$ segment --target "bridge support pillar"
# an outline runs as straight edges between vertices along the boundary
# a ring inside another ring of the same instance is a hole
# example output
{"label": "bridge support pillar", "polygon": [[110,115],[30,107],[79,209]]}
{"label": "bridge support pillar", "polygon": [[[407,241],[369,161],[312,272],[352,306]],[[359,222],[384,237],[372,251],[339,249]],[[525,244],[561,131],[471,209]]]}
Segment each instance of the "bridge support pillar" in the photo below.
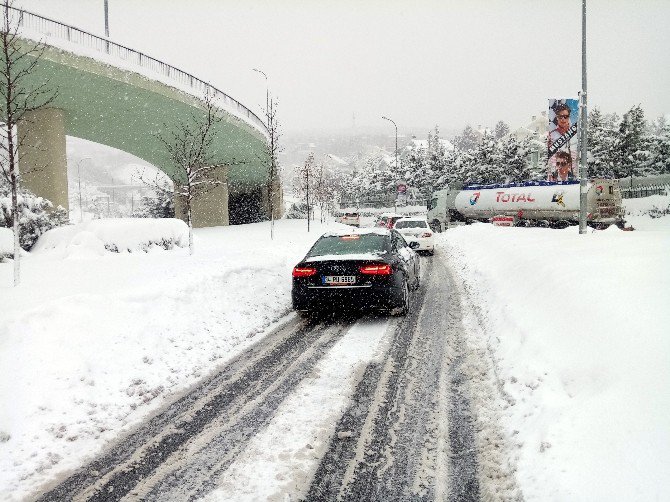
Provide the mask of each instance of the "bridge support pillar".
{"label": "bridge support pillar", "polygon": [[[198,228],[220,226],[225,226],[229,225],[229,212],[228,208],[229,198],[229,190],[227,182],[227,167],[222,167],[215,170],[213,174],[213,179],[222,183],[210,187],[203,193],[196,195],[192,202],[192,222],[194,228]],[[175,208],[175,216],[187,222],[186,205],[182,197],[175,194],[174,200]]]}
{"label": "bridge support pillar", "polygon": [[67,210],[69,209],[65,128],[64,123],[64,114],[62,110],[53,108],[46,108],[27,113],[18,124],[17,133],[22,143],[18,149],[19,167],[23,186],[34,193],[51,201],[55,208],[61,206]]}
{"label": "bridge support pillar", "polygon": [[273,204],[272,204],[274,219],[280,219],[283,215],[283,199],[281,183],[278,176],[274,180],[272,187],[268,187],[267,183],[263,186],[262,193],[262,207],[265,208],[265,212],[268,218],[271,218],[270,209],[270,205],[269,201],[271,196],[272,198]]}

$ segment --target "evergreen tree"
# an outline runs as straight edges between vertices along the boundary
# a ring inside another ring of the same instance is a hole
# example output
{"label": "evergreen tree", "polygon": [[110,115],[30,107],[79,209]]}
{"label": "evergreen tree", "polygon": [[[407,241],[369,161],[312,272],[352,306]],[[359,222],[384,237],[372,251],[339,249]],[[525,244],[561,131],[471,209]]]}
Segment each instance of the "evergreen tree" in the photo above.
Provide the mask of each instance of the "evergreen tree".
{"label": "evergreen tree", "polygon": [[426,160],[427,152],[426,148],[420,147],[410,149],[404,165],[407,166],[406,180],[409,186],[417,188],[422,193],[426,184],[427,172],[426,174],[427,162]]}
{"label": "evergreen tree", "polygon": [[509,134],[510,130],[509,125],[507,124],[503,121],[499,121],[496,125],[494,129],[494,137],[497,141],[501,139],[508,134]]}
{"label": "evergreen tree", "polygon": [[618,150],[620,162],[620,168],[617,177],[641,176],[651,174],[648,163],[651,156],[650,147],[650,138],[647,132],[647,128],[643,110],[640,105],[634,105],[623,117],[619,129],[619,137]]}
{"label": "evergreen tree", "polygon": [[471,126],[467,125],[464,129],[462,133],[454,139],[454,146],[461,151],[465,151],[474,150],[478,145],[480,140],[479,136]]}
{"label": "evergreen tree", "polygon": [[651,170],[658,174],[670,174],[670,122],[666,121],[664,117],[662,116],[657,119],[652,126],[652,138],[651,153],[649,163]]}
{"label": "evergreen tree", "polygon": [[618,173],[619,155],[618,151],[619,137],[618,123],[619,119],[616,114],[604,115],[597,107],[587,116],[589,121],[587,134],[588,148],[590,154],[587,163],[589,176],[598,177],[611,178],[616,177]]}
{"label": "evergreen tree", "polygon": [[529,161],[529,156],[531,149],[531,139],[525,139],[522,141],[517,140],[512,134],[497,142],[499,151],[500,165],[499,171],[500,175],[498,181],[505,182],[517,182],[526,181],[533,178],[534,173],[531,170],[531,164]]}
{"label": "evergreen tree", "polygon": [[169,190],[156,190],[154,196],[143,196],[137,209],[132,216],[142,218],[175,218],[175,211],[173,195]]}
{"label": "evergreen tree", "polygon": [[471,177],[471,181],[478,183],[494,183],[500,181],[503,175],[500,163],[500,158],[494,137],[492,133],[486,132],[477,148],[472,150],[473,158]]}

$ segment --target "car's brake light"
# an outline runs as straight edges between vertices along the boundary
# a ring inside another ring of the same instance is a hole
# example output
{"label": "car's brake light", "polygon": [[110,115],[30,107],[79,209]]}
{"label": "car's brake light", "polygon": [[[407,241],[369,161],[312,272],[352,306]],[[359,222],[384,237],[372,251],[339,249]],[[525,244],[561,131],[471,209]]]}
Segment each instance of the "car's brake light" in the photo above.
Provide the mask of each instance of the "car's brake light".
{"label": "car's brake light", "polygon": [[421,238],[431,237],[432,235],[432,233],[430,232],[423,232],[425,233],[421,234]]}
{"label": "car's brake light", "polygon": [[317,272],[318,271],[314,268],[310,267],[299,267],[295,266],[293,270],[292,275],[294,277],[308,277],[316,274]]}
{"label": "car's brake light", "polygon": [[381,265],[366,265],[360,267],[360,273],[364,274],[373,275],[389,275],[392,273],[391,266],[387,264]]}

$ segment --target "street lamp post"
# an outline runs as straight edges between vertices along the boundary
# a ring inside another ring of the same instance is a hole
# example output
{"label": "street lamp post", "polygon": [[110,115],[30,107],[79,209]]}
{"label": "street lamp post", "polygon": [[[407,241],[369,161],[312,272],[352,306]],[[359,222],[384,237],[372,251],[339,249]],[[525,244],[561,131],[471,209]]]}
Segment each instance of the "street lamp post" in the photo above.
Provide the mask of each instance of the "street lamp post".
{"label": "street lamp post", "polygon": [[[104,0],[104,12],[105,32],[105,36],[108,40],[109,36],[109,23],[108,4],[108,0]],[[105,41],[106,47],[106,52],[109,53],[109,41],[107,40]]]}
{"label": "street lamp post", "polygon": [[269,108],[268,110],[269,104],[269,93],[268,78],[266,73],[259,69],[255,68],[252,69],[252,70],[261,74],[264,76],[266,83],[266,108],[265,110],[266,118],[267,120],[267,115],[269,112]]}
{"label": "street lamp post", "polygon": [[[395,165],[396,173],[399,173],[400,171],[398,163],[398,133],[397,124],[391,119],[383,115],[381,118],[390,122],[394,125],[395,129]],[[397,193],[394,193],[394,210],[396,210],[396,203]]]}
{"label": "street lamp post", "polygon": [[78,178],[78,193],[79,197],[80,217],[80,223],[83,222],[83,210],[82,205],[81,184],[81,180],[80,167],[81,163],[85,160],[92,160],[90,159],[92,158],[88,157],[87,158],[83,158],[79,160],[77,164]]}
{"label": "street lamp post", "polygon": [[109,25],[108,4],[108,0],[104,0],[104,9],[105,29],[105,36],[109,38]]}
{"label": "street lamp post", "polygon": [[581,140],[580,163],[580,202],[579,225],[579,233],[582,234],[586,233],[587,213],[586,207],[587,201],[587,179],[588,175],[587,162],[587,129],[588,125],[587,118],[587,84],[586,61],[586,0],[582,0],[582,78],[581,105]]}

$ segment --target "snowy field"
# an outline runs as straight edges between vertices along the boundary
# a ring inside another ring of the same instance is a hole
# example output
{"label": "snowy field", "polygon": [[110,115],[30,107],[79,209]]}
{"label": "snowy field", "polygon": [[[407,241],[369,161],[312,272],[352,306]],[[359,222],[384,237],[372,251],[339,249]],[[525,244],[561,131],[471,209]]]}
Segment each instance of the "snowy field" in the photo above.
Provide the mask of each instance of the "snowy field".
{"label": "snowy field", "polygon": [[[194,257],[178,244],[169,252],[155,245],[146,252],[113,253],[100,249],[106,233],[100,229],[67,229],[46,238],[22,262],[22,286],[12,289],[11,262],[0,263],[0,500],[23,500],[44,483],[83,462],[164,403],[249,346],[290,313],[290,270],[321,232],[341,225],[314,223],[309,235],[304,221],[277,221],[275,240],[270,242],[268,223],[197,230]],[[670,347],[670,217],[651,219],[643,215],[629,218],[638,231],[605,230],[580,237],[574,227],[566,230],[497,228],[482,224],[452,229],[438,236],[438,253],[433,259],[452,259],[474,305],[471,336],[486,337],[509,405],[498,412],[515,450],[510,458],[526,500],[665,500],[670,492],[670,401],[668,394]],[[242,500],[276,493],[296,471],[306,477],[319,459],[292,451],[280,431],[290,430],[316,442],[314,431],[324,430],[345,405],[353,384],[335,370],[373,360],[384,341],[383,325],[375,330],[351,334],[355,356],[338,345],[307,387],[295,397],[312,396],[325,412],[315,407],[292,416],[289,402],[230,472],[230,479],[214,499],[237,493]],[[264,482],[254,485],[247,472],[265,472]],[[176,228],[171,228],[175,242],[182,242]],[[294,429],[296,423],[309,423],[311,428]]]}

